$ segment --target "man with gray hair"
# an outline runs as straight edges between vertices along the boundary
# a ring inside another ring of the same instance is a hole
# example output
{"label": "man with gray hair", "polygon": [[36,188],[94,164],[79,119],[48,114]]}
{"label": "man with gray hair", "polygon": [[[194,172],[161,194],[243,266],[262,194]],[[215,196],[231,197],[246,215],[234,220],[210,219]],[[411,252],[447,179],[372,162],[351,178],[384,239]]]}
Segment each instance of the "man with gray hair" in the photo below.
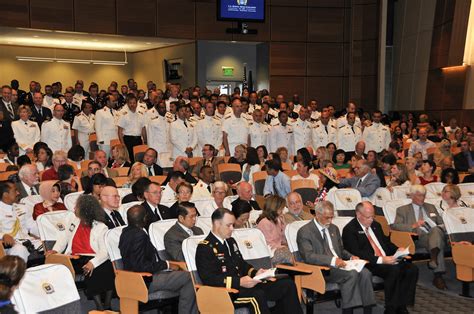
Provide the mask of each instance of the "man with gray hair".
{"label": "man with gray hair", "polygon": [[409,192],[412,203],[397,208],[395,222],[390,226],[393,230],[417,233],[419,239],[415,241],[416,248],[422,248],[427,249],[430,255],[430,260],[427,265],[434,273],[433,285],[440,290],[444,290],[447,288],[442,275],[445,271],[444,250],[446,243],[446,234],[443,221],[435,206],[431,204],[425,203],[426,189],[423,185],[411,185]]}
{"label": "man with gray hair", "polygon": [[16,183],[17,189],[19,193],[19,198],[21,199],[28,196],[35,195],[39,195],[39,173],[36,165],[32,164],[26,164],[21,167],[18,174],[20,179],[20,181]]}
{"label": "man with gray hair", "polygon": [[342,303],[343,313],[353,313],[353,308],[363,305],[364,313],[372,313],[372,306],[376,303],[372,283],[372,276],[370,272],[364,268],[359,272],[352,270],[344,270],[347,260],[360,259],[356,256],[351,254],[343,248],[341,236],[338,227],[331,223],[334,216],[334,207],[332,203],[328,201],[316,202],[315,209],[315,218],[298,230],[297,237],[298,248],[304,262],[309,264],[330,267],[330,272],[323,274],[327,283],[335,283],[339,284],[342,298]]}
{"label": "man with gray hair", "polygon": [[377,175],[373,174],[369,163],[367,160],[358,160],[354,168],[355,175],[354,177],[342,179],[339,186],[344,188],[355,188],[360,192],[362,197],[370,197],[380,186],[380,180]]}
{"label": "man with gray hair", "polygon": [[287,195],[286,199],[287,209],[288,207],[288,212],[284,214],[284,218],[285,224],[288,224],[296,221],[309,220],[313,217],[309,212],[304,211],[302,198],[300,194],[296,192],[292,192]]}

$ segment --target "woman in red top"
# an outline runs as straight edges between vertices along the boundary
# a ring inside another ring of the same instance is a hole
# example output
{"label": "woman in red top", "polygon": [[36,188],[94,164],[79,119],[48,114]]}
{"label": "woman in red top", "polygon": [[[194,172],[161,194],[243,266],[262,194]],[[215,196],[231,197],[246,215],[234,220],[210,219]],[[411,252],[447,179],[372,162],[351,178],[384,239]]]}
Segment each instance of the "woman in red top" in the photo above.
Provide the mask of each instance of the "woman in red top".
{"label": "woman in red top", "polygon": [[60,198],[60,190],[59,181],[54,180],[42,181],[39,188],[39,195],[43,198],[43,202],[36,204],[33,209],[33,219],[36,220],[38,216],[47,212],[62,210],[67,210],[64,204],[58,201]]}
{"label": "woman in red top", "polygon": [[419,175],[417,184],[425,185],[430,183],[437,182],[438,182],[438,178],[434,173],[436,170],[436,165],[433,161],[429,160],[423,160],[420,170],[422,172],[422,176],[420,176]]}

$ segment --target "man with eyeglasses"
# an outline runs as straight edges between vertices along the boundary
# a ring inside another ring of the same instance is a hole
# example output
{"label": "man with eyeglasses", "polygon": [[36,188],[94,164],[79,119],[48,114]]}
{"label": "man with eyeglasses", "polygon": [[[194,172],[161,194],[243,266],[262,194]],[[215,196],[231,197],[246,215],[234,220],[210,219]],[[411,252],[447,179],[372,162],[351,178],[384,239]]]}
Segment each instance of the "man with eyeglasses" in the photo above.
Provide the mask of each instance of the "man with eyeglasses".
{"label": "man with eyeglasses", "polygon": [[157,182],[151,182],[145,186],[144,195],[145,201],[141,204],[146,210],[145,228],[148,230],[149,225],[154,222],[162,220],[169,219],[178,218],[170,211],[169,207],[160,204],[162,196],[162,188]]}
{"label": "man with eyeglasses", "polygon": [[286,199],[287,209],[288,207],[288,212],[284,214],[284,220],[286,225],[295,221],[310,220],[312,219],[312,215],[308,212],[303,209],[303,203],[302,198],[300,194],[296,192],[292,192],[287,195]]}
{"label": "man with eyeglasses", "polygon": [[408,313],[406,306],[414,304],[418,271],[417,266],[402,259],[396,259],[393,255],[399,250],[404,250],[404,248],[399,248],[390,241],[389,237],[385,236],[381,226],[378,222],[374,220],[375,214],[373,205],[367,200],[356,205],[356,217],[344,227],[342,236],[344,248],[368,262],[365,267],[374,275],[384,278],[385,302],[385,313]]}
{"label": "man with eyeglasses", "polygon": [[88,190],[89,184],[90,184],[90,180],[94,174],[99,173],[103,173],[101,165],[98,161],[93,160],[89,162],[87,171],[87,175],[84,175],[85,170],[80,180],[83,188],[83,190]]}
{"label": "man with eyeglasses", "polygon": [[363,310],[365,314],[372,313],[372,306],[376,303],[372,283],[372,275],[368,270],[364,268],[359,272],[355,270],[345,270],[347,260],[357,260],[359,257],[350,253],[343,247],[340,232],[337,226],[331,223],[334,217],[334,207],[332,203],[328,201],[316,202],[315,209],[315,218],[299,229],[297,236],[297,242],[299,251],[304,262],[310,264],[321,266],[330,267],[329,272],[323,272],[326,283],[335,283],[339,284],[342,300],[342,313],[353,313],[354,307],[363,306]]}
{"label": "man with eyeglasses", "polygon": [[218,164],[224,163],[224,159],[222,157],[218,157],[216,156],[217,152],[215,147],[213,145],[209,144],[205,144],[202,148],[202,153],[203,159],[199,160],[195,166],[193,168],[193,174],[197,177],[200,173],[200,171],[203,166],[210,166],[213,170],[217,180],[221,179],[220,178],[218,171]]}
{"label": "man with eyeglasses", "polygon": [[72,145],[71,131],[71,127],[69,123],[63,119],[65,111],[64,107],[60,104],[55,104],[53,114],[53,119],[50,121],[44,121],[41,131],[41,141],[46,143],[50,149],[54,152],[60,150],[68,152]]}
{"label": "man with eyeglasses", "polygon": [[126,224],[118,210],[120,203],[120,196],[118,192],[117,188],[110,186],[105,186],[100,194],[100,201],[105,213],[105,223],[108,227],[110,229],[121,226],[126,225]]}

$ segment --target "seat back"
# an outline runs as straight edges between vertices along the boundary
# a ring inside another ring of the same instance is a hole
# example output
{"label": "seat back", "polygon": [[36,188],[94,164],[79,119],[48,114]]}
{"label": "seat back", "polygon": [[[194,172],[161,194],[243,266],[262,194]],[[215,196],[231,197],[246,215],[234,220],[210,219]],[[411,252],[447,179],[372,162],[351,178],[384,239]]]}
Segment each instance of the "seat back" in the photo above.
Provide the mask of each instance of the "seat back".
{"label": "seat back", "polygon": [[199,235],[197,236],[192,236],[184,240],[182,244],[182,249],[186,264],[188,270],[191,274],[195,284],[203,284],[198,274],[195,260],[197,247],[200,242],[205,239],[207,235]]}
{"label": "seat back", "polygon": [[121,201],[124,197],[132,192],[131,189],[132,188],[119,188],[117,189],[120,196]]}
{"label": "seat back", "polygon": [[308,201],[313,202],[314,202],[318,194],[316,188],[315,182],[312,180],[301,179],[303,180],[291,180],[290,183],[291,187],[291,191],[296,192],[301,195],[303,202],[305,205]]}
{"label": "seat back", "polygon": [[142,144],[144,145],[137,145],[133,147],[133,153],[135,161],[142,161],[145,152],[148,148],[148,145]]}
{"label": "seat back", "polygon": [[70,211],[74,212],[77,200],[84,192],[82,191],[78,192],[75,192],[68,194],[64,197],[64,204],[66,208]]}
{"label": "seat back", "polygon": [[107,230],[105,236],[105,245],[110,259],[114,266],[116,270],[123,270],[123,265],[121,253],[119,247],[119,243],[121,235],[123,230],[126,226],[122,226]]}
{"label": "seat back", "polygon": [[271,258],[271,253],[263,234],[259,229],[255,228],[246,228],[242,229],[234,229],[232,236],[236,241],[243,258],[256,269],[263,268],[267,269],[272,267]]}
{"label": "seat back", "polygon": [[302,261],[301,256],[299,253],[297,242],[297,234],[300,228],[309,223],[311,223],[311,221],[296,221],[286,225],[285,230],[285,235],[288,245],[288,247],[290,251],[293,255],[296,261]]}
{"label": "seat back", "polygon": [[45,213],[37,217],[37,222],[40,239],[45,243],[47,249],[51,249],[59,237],[66,232],[66,229],[72,219],[74,219],[75,215],[72,211],[63,211],[54,211]]}
{"label": "seat back", "polygon": [[435,183],[430,183],[425,185],[425,187],[427,191],[426,198],[431,199],[440,198],[441,196],[441,192],[444,187],[447,184],[440,182],[433,182]]}
{"label": "seat back", "polygon": [[113,169],[116,170],[118,174],[118,176],[122,177],[126,177],[128,174],[130,170],[130,167],[120,167]]}
{"label": "seat back", "polygon": [[115,185],[119,188],[120,188],[128,182],[129,182],[129,178],[127,177],[114,177],[112,178],[115,183]]}
{"label": "seat back", "polygon": [[351,188],[345,188],[341,189],[333,189],[329,191],[327,196],[327,200],[331,201],[334,206],[335,210],[336,210],[337,216],[355,216],[355,208],[358,203],[361,202],[362,198],[360,193],[358,190]]}
{"label": "seat back", "polygon": [[203,216],[199,216],[198,218],[197,216],[196,226],[202,229],[204,233],[204,234],[208,234],[211,231],[212,227],[212,221],[210,216],[207,217]]}
{"label": "seat back", "polygon": [[[28,196],[21,199],[19,203],[25,205],[23,206],[27,209],[27,213],[32,215],[34,206],[38,203],[39,203],[43,202],[43,198],[39,195],[30,195],[32,196]],[[61,202],[60,199],[59,202]]]}
{"label": "seat back", "polygon": [[162,185],[165,180],[166,180],[167,176],[162,175],[158,175],[156,176],[150,176],[149,179],[153,182],[158,183],[156,184]]}
{"label": "seat back", "polygon": [[392,193],[386,188],[380,187],[373,193],[369,199],[374,206],[380,207],[382,208],[386,202],[388,202],[392,200]]}
{"label": "seat back", "polygon": [[442,216],[445,224],[446,230],[451,242],[456,242],[465,241],[474,242],[474,212],[472,208],[464,207],[457,207],[459,208],[454,208],[444,211]]}
{"label": "seat back", "polygon": [[153,245],[156,249],[161,260],[169,260],[170,256],[166,252],[164,242],[164,236],[169,229],[176,223],[177,219],[167,219],[165,220],[157,221],[149,225],[149,230],[150,239]]}
{"label": "seat back", "polygon": [[253,182],[255,190],[255,194],[258,195],[263,195],[263,192],[266,179],[268,175],[266,171],[259,171],[254,173],[253,174]]}
{"label": "seat back", "polygon": [[70,271],[66,266],[57,264],[46,264],[33,267],[27,269],[24,277],[20,283],[19,287],[13,292],[12,302],[15,306],[17,311],[21,313],[35,313],[49,311],[60,313],[80,313],[80,297],[73,278]]}
{"label": "seat back", "polygon": [[195,199],[191,199],[191,203],[192,201],[194,203],[199,214],[200,215],[202,215],[211,216],[206,214],[210,205],[210,201],[211,203],[213,200],[213,198],[207,197],[205,198]]}
{"label": "seat back", "polygon": [[332,220],[332,224],[336,225],[338,228],[341,234],[342,234],[343,228],[354,218],[350,217],[336,217]]}
{"label": "seat back", "polygon": [[221,181],[223,181],[227,183],[236,183],[240,181],[242,177],[242,171],[239,164],[222,163],[217,165],[219,174],[221,179]]}
{"label": "seat back", "polygon": [[395,186],[391,189],[393,189],[392,194],[392,198],[393,200],[404,199],[409,198],[409,191],[410,187],[408,186]]}
{"label": "seat back", "polygon": [[121,204],[118,210],[118,211],[122,217],[125,223],[128,224],[127,213],[128,209],[135,205],[139,205],[143,202],[137,201],[133,202],[131,202],[123,204]]}
{"label": "seat back", "polygon": [[401,206],[411,203],[411,199],[410,199],[404,198],[406,199],[400,199],[392,200],[392,201],[385,204],[383,208],[384,215],[389,225],[393,224],[395,220],[396,216],[396,210]]}
{"label": "seat back", "polygon": [[459,189],[460,188],[462,197],[470,197],[474,196],[474,183],[462,183],[458,184]]}

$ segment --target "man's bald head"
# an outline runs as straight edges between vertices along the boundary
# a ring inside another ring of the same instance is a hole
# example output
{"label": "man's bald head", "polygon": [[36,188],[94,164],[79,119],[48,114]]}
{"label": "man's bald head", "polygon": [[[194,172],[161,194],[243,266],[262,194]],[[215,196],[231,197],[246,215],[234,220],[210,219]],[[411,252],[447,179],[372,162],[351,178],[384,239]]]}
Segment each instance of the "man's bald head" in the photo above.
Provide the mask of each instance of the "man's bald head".
{"label": "man's bald head", "polygon": [[248,201],[251,200],[252,196],[252,186],[247,182],[240,182],[237,187],[237,193],[240,199]]}
{"label": "man's bald head", "polygon": [[287,205],[288,210],[293,214],[298,215],[303,211],[303,203],[302,198],[300,194],[296,192],[291,192],[287,195],[286,199]]}
{"label": "man's bald head", "polygon": [[135,205],[128,209],[127,214],[128,225],[136,227],[142,229],[145,225],[145,221],[146,211],[144,207],[140,205]]}
{"label": "man's bald head", "polygon": [[102,190],[100,194],[100,199],[102,207],[106,208],[110,210],[115,210],[119,208],[120,202],[120,197],[117,188],[116,188],[112,186],[105,186]]}

